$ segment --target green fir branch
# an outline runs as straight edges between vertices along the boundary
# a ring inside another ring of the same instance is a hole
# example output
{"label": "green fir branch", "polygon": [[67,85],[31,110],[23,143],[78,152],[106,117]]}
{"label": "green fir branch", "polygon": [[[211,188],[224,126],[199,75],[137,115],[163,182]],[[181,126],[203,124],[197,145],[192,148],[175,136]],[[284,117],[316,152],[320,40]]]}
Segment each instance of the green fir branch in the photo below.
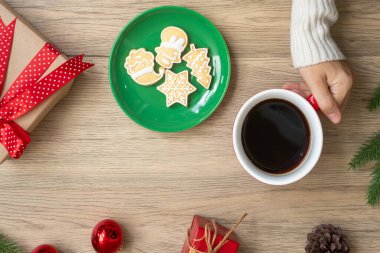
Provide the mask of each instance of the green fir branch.
{"label": "green fir branch", "polygon": [[369,138],[366,143],[361,146],[359,150],[354,156],[352,160],[350,161],[349,165],[350,169],[355,170],[367,164],[372,161],[380,161],[380,131],[378,131],[378,132]]}
{"label": "green fir branch", "polygon": [[377,87],[374,93],[373,97],[370,101],[368,107],[368,108],[370,111],[374,111],[380,107],[380,86],[378,87]]}
{"label": "green fir branch", "polygon": [[[372,175],[372,179],[368,187],[367,194],[367,204],[368,204],[374,207],[380,203],[380,130],[372,136],[362,145],[349,164],[350,169],[355,170],[373,161],[376,163],[371,174]],[[375,91],[373,97],[370,101],[368,105],[368,110],[373,111],[380,108],[380,85]]]}
{"label": "green fir branch", "polygon": [[15,243],[11,241],[5,236],[1,234],[0,235],[0,252],[3,253],[23,253]]}
{"label": "green fir branch", "polygon": [[380,162],[378,162],[375,166],[372,173],[372,179],[370,184],[368,188],[367,195],[367,203],[372,206],[374,207],[378,205],[380,198]]}

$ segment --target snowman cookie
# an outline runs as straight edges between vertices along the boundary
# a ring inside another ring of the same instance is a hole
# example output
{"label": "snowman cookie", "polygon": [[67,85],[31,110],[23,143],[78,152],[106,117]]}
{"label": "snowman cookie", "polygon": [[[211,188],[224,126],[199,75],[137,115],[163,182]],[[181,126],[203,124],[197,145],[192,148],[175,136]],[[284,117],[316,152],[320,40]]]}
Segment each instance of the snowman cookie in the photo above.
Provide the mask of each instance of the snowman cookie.
{"label": "snowman cookie", "polygon": [[183,56],[183,60],[187,63],[186,66],[190,68],[192,70],[191,74],[197,78],[197,80],[204,88],[209,89],[212,79],[212,77],[210,73],[211,69],[209,65],[210,59],[207,55],[208,53],[208,49],[206,48],[196,48],[194,44],[191,44],[190,47],[191,50],[186,54]]}
{"label": "snowman cookie", "polygon": [[181,63],[181,54],[184,50],[188,42],[188,38],[186,33],[182,29],[173,26],[169,26],[164,29],[161,33],[161,42],[160,46],[155,48],[156,53],[157,51],[156,62],[161,66],[166,69],[171,69],[174,63]]}
{"label": "snowman cookie", "polygon": [[135,82],[141,85],[146,86],[154,84],[162,78],[164,74],[164,69],[160,67],[159,73],[154,72],[154,55],[150,52],[146,51],[143,47],[139,49],[132,49],[129,54],[125,61],[124,67],[126,68],[127,72]]}

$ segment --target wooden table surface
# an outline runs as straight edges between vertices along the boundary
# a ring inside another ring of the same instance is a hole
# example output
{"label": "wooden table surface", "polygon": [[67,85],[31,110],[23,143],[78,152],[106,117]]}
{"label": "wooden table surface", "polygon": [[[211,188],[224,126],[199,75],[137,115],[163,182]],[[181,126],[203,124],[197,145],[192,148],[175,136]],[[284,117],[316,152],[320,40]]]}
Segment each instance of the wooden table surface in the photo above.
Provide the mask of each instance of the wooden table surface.
{"label": "wooden table surface", "polygon": [[[231,226],[244,211],[250,214],[238,230],[242,253],[261,252],[304,252],[306,236],[313,226],[322,223],[339,224],[349,235],[353,252],[378,253],[380,246],[380,211],[365,204],[366,189],[370,179],[368,168],[354,173],[347,170],[347,163],[364,139],[380,127],[379,113],[369,113],[365,107],[372,91],[380,81],[380,6],[376,0],[342,1],[337,4],[341,16],[333,31],[335,38],[356,69],[359,76],[342,124],[335,126],[322,119],[325,136],[324,150],[318,165],[305,179],[291,185],[279,187],[265,185],[250,177],[237,162],[232,145],[232,125],[239,108],[251,96],[266,89],[278,87],[287,81],[301,81],[299,74],[292,68],[289,47],[289,29],[291,1],[266,0],[226,1],[197,1],[55,0],[10,0],[10,5],[69,56],[84,53],[96,66],[78,78],[70,94],[56,106],[31,135],[33,141],[21,160],[4,162],[0,169],[0,232],[8,235],[28,252],[41,243],[55,244],[62,253],[93,252],[90,240],[91,230],[98,221],[106,217],[114,218],[122,224],[127,234],[123,252],[135,253],[142,252],[179,252],[194,213],[217,218],[223,224]],[[230,48],[232,60],[232,77],[227,95],[217,111],[204,123],[185,132],[172,134],[152,132],[137,125],[122,112],[112,96],[107,76],[108,58],[114,40],[124,25],[137,14],[152,7],[169,4],[186,6],[202,13],[220,29]]]}

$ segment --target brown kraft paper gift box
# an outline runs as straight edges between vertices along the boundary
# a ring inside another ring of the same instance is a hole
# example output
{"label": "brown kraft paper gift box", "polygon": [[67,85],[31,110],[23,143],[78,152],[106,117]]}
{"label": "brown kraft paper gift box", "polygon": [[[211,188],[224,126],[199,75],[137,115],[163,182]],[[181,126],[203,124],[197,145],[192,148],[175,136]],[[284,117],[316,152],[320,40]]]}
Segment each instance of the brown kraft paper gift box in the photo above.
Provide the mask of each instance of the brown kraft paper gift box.
{"label": "brown kraft paper gift box", "polygon": [[[7,3],[2,0],[0,0],[0,16],[6,25],[7,25],[17,17],[13,42],[4,89],[1,95],[2,98],[5,93],[21,72],[44,45],[48,41],[29,24],[22,19]],[[21,117],[15,120],[18,124],[28,132],[31,132],[54,106],[67,94],[71,87],[74,80],[72,80],[45,101],[28,113]],[[58,56],[58,57],[42,77],[43,77],[59,66],[68,59],[62,54]],[[6,160],[9,156],[7,150],[0,143],[0,164]]]}

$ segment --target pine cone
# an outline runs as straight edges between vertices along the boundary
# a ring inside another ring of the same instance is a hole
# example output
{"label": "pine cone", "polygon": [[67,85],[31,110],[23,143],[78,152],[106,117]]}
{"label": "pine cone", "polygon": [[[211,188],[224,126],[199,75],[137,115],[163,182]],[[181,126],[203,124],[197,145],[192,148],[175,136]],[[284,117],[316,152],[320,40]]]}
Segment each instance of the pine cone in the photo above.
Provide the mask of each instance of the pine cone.
{"label": "pine cone", "polygon": [[349,253],[350,250],[347,237],[343,233],[341,229],[331,224],[322,224],[312,229],[312,232],[307,235],[307,244],[305,248],[306,253]]}

